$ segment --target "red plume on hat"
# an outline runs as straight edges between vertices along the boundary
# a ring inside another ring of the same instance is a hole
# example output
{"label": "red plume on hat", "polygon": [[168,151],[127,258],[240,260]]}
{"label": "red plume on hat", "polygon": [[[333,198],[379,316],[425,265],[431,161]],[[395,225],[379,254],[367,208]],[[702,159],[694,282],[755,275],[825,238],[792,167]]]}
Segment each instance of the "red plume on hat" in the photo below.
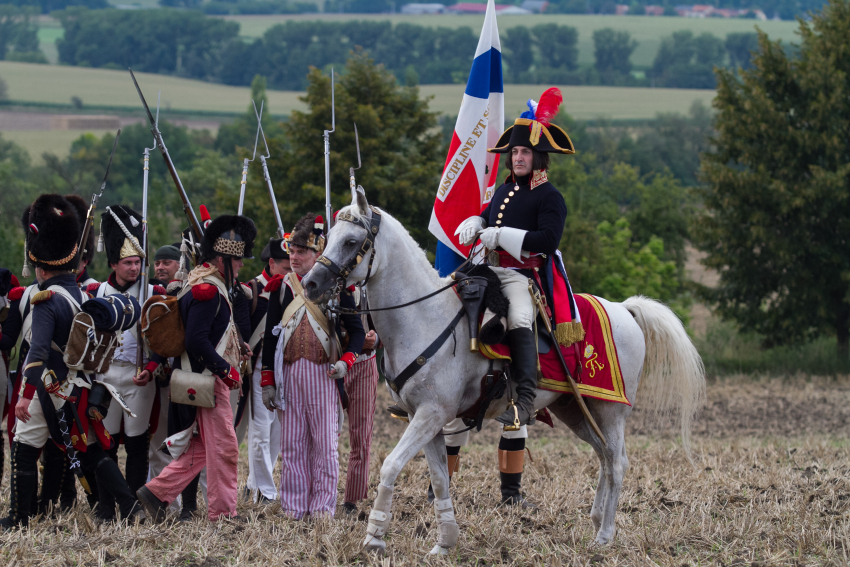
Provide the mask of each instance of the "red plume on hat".
{"label": "red plume on hat", "polygon": [[549,127],[552,119],[556,117],[563,99],[561,91],[556,87],[551,87],[542,94],[536,108],[535,116],[536,120],[545,126]]}
{"label": "red plume on hat", "polygon": [[201,217],[201,222],[204,229],[206,230],[212,221],[211,217],[206,206],[202,204],[199,206]]}

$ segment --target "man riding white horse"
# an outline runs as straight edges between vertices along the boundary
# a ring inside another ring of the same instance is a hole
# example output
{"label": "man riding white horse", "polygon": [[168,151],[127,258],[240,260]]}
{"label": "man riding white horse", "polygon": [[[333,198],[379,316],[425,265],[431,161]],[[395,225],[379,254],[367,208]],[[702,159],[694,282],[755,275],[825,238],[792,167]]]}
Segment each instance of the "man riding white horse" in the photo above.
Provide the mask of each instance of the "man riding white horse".
{"label": "man riding white horse", "polygon": [[504,132],[491,152],[508,154],[507,169],[511,171],[504,184],[499,187],[485,210],[480,215],[467,218],[457,229],[462,244],[471,246],[478,238],[490,252],[486,259],[500,280],[502,292],[510,303],[508,314],[508,337],[511,349],[511,377],[515,384],[514,405],[496,419],[507,426],[533,423],[535,413],[534,406],[537,384],[537,350],[533,328],[535,310],[529,291],[529,280],[535,281],[545,292],[549,305],[554,306],[558,342],[565,347],[581,339],[581,327],[573,322],[575,315],[572,296],[557,252],[567,215],[566,205],[561,194],[548,180],[549,153],[575,154],[574,146],[565,131],[550,122],[558,111],[563,96],[557,88],[550,88],[542,94],[539,104],[529,100],[529,109]]}

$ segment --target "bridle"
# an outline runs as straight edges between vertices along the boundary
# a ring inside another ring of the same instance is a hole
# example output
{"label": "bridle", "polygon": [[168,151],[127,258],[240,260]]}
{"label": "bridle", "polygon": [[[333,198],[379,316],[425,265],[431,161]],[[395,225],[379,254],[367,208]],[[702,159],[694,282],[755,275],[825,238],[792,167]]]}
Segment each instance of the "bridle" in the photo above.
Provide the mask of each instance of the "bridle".
{"label": "bridle", "polygon": [[[366,285],[371,276],[372,267],[375,253],[374,241],[380,229],[382,217],[380,211],[374,207],[370,207],[372,214],[366,236],[354,258],[344,266],[340,267],[337,263],[323,255],[319,256],[316,261],[324,266],[332,272],[337,280],[345,280],[350,274],[365,258],[368,253],[369,261],[367,275],[362,285]],[[360,226],[364,226],[360,219],[349,213],[341,212],[337,215],[336,222],[349,222]]]}

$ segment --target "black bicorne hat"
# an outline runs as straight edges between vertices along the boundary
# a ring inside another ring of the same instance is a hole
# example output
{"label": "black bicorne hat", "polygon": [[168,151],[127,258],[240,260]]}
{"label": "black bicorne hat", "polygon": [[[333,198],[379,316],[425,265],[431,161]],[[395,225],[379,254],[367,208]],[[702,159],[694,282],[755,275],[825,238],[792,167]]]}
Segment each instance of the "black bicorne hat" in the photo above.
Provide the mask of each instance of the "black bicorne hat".
{"label": "black bicorne hat", "polygon": [[[88,213],[88,206],[83,198],[74,194],[69,194],[64,197],[75,207],[81,227],[81,236],[85,229]],[[84,244],[83,259],[89,265],[93,259],[95,251],[95,231],[93,227],[89,232],[86,243]]]}
{"label": "black bicorne hat", "polygon": [[529,111],[524,112],[501,136],[495,147],[487,150],[492,153],[510,153],[513,147],[525,147],[543,153],[552,153],[575,154],[575,149],[571,140],[564,130],[549,121],[557,115],[562,99],[560,89],[553,87],[544,91],[539,103],[532,100],[528,101]]}
{"label": "black bicorne hat", "polygon": [[217,255],[253,259],[252,251],[257,232],[253,221],[248,217],[236,215],[222,215],[211,221],[205,230],[201,245],[201,254],[204,259],[208,259]]}
{"label": "black bicorne hat", "polygon": [[71,271],[78,265],[79,241],[81,234],[81,224],[75,206],[64,197],[57,194],[42,194],[25,212],[23,220],[26,236],[27,261],[34,266],[51,271]]}
{"label": "black bicorne hat", "polygon": [[120,260],[130,257],[145,258],[145,251],[141,248],[144,234],[143,216],[128,207],[119,205],[107,207],[101,217],[101,235],[109,264],[117,264]]}
{"label": "black bicorne hat", "polygon": [[290,236],[287,232],[282,239],[278,238],[270,238],[268,243],[261,252],[260,259],[263,263],[268,263],[270,259],[282,260],[283,259],[289,259],[289,253],[287,237]]}

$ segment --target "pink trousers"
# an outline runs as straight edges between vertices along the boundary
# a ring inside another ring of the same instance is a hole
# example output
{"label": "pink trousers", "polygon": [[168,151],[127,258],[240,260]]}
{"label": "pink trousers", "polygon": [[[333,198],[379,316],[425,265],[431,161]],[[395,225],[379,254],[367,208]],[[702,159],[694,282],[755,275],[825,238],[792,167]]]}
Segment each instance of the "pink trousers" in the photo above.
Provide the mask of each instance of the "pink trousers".
{"label": "pink trousers", "polygon": [[237,437],[233,425],[233,415],[230,403],[230,391],[220,379],[216,379],[215,386],[216,408],[198,408],[196,418],[200,434],[192,439],[183,454],[164,468],[160,474],[145,486],[159,499],[168,503],[172,502],[203,468],[207,467],[208,518],[213,521],[222,516],[235,516],[237,499],[238,451]]}
{"label": "pink trousers", "polygon": [[285,410],[278,412],[281,423],[281,476],[280,489],[282,509],[293,518],[300,519],[306,514],[334,516],[339,475],[338,454],[338,391],[334,380],[327,375],[328,364],[318,365],[302,358],[291,364],[285,364],[283,370],[283,395],[286,405]]}
{"label": "pink trousers", "polygon": [[354,503],[366,498],[368,494],[369,470],[369,460],[376,404],[376,390],[378,381],[377,356],[355,363],[345,378],[345,387],[349,400],[348,410],[350,450],[346,480],[344,501]]}

